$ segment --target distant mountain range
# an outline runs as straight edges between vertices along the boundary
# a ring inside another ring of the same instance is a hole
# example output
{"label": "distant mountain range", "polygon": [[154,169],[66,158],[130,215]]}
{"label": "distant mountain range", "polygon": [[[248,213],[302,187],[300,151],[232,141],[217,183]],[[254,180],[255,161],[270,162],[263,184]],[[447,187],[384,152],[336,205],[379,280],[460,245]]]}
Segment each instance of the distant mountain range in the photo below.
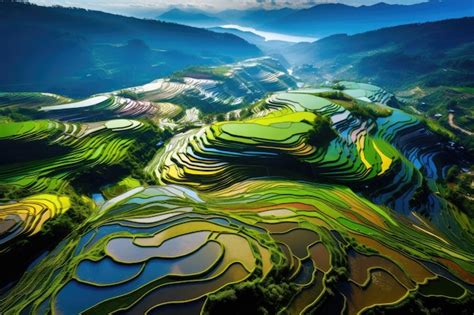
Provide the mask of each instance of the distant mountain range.
{"label": "distant mountain range", "polygon": [[353,34],[390,26],[412,23],[426,22],[474,15],[474,2],[471,0],[446,0],[444,1],[433,0],[411,5],[388,4],[383,2],[370,6],[365,6],[355,7],[342,4],[329,4],[319,5],[292,13],[284,17],[265,23],[264,28],[276,31],[299,34],[305,34],[320,37],[341,33]]}
{"label": "distant mountain range", "polygon": [[152,20],[146,20],[75,8],[50,7],[13,3],[0,3],[0,38],[2,42],[0,53],[0,63],[2,72],[9,75],[0,76],[0,91],[22,91],[41,90],[59,93],[77,97],[133,85],[139,85],[191,65],[217,65],[260,56],[261,52],[257,47],[232,34],[217,33],[202,29]]}
{"label": "distant mountain range", "polygon": [[412,24],[382,29],[355,35],[336,35],[328,37],[313,43],[300,43],[288,48],[284,54],[286,58],[293,66],[297,66],[295,74],[305,78],[336,79],[354,79],[373,83],[392,88],[398,88],[416,83],[422,83],[429,86],[441,85],[446,84],[468,86],[474,84],[474,33],[467,30],[474,30],[474,18],[461,18],[421,24]]}
{"label": "distant mountain range", "polygon": [[285,8],[276,10],[254,9],[241,10],[231,9],[215,13],[211,13],[195,9],[185,9],[173,8],[155,17],[158,19],[165,21],[190,25],[194,25],[200,27],[218,26],[224,24],[242,24],[247,26],[258,27],[289,15],[298,11],[297,9]]}
{"label": "distant mountain range", "polygon": [[172,22],[179,22],[183,24],[197,26],[213,26],[225,23],[224,21],[217,17],[210,16],[202,12],[196,11],[187,11],[181,10],[177,8],[174,8],[160,15],[159,18],[160,20]]}
{"label": "distant mountain range", "polygon": [[431,0],[431,1],[410,5],[387,4],[382,2],[369,6],[362,6],[358,7],[335,3],[321,4],[305,9],[293,9],[287,8],[276,10],[253,9],[249,10],[228,10],[212,14],[196,11],[190,11],[174,9],[159,16],[156,18],[179,23],[200,26],[206,26],[222,24],[237,24],[254,27],[262,30],[289,34],[322,37],[339,33],[353,34],[385,27],[411,23],[415,23],[470,16],[474,16],[474,2],[470,0]]}

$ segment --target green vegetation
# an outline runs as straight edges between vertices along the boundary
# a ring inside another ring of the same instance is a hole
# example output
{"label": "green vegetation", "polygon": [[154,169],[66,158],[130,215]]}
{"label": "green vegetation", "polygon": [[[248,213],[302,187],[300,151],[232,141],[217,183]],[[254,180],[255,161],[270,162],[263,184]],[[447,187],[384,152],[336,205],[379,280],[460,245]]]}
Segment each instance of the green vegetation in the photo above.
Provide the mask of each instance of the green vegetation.
{"label": "green vegetation", "polygon": [[450,88],[462,93],[470,94],[474,94],[474,87],[462,86],[451,86]]}
{"label": "green vegetation", "polygon": [[440,87],[419,87],[415,89],[399,92],[407,101],[406,105],[401,107],[409,111],[411,105],[418,113],[417,115],[425,122],[429,129],[466,147],[471,156],[474,152],[474,141],[472,137],[461,131],[457,128],[454,128],[449,121],[449,115],[453,115],[453,123],[469,132],[474,130],[474,122],[472,118],[474,114],[474,96],[469,92],[469,88],[465,87],[456,88],[452,87],[438,86]]}
{"label": "green vegetation", "polygon": [[297,84],[296,80],[287,73],[283,65],[276,59],[268,57],[264,57],[221,66],[211,67],[192,67],[185,70],[176,72],[166,78],[159,79],[143,86],[134,88],[133,91],[143,100],[160,103],[167,102],[173,103],[188,109],[197,108],[205,115],[215,115],[234,110],[241,109],[272,92],[296,88]]}
{"label": "green vegetation", "polygon": [[[330,36],[311,43],[306,43],[288,49],[285,56],[293,66],[299,66],[295,74],[317,83],[323,83],[327,77],[333,77],[336,72],[338,77],[361,82],[372,82],[377,85],[396,90],[402,90],[419,86],[428,87],[451,86],[474,87],[473,72],[473,47],[474,37],[471,33],[465,31],[474,27],[474,17],[459,18],[419,24],[400,25],[358,34]],[[317,67],[317,75],[313,75],[314,69],[302,65],[312,65]]]}
{"label": "green vegetation", "polygon": [[[409,203],[410,207],[415,208],[419,208],[423,205],[427,203],[430,195],[431,191],[426,180],[426,179],[423,178],[421,186],[418,187]],[[429,212],[422,213],[426,216],[429,216]]]}
{"label": "green vegetation", "polygon": [[309,131],[307,135],[309,143],[317,147],[325,147],[337,136],[336,132],[332,129],[330,119],[321,115],[317,115],[312,123],[314,127]]}
{"label": "green vegetation", "polygon": [[133,91],[129,90],[122,90],[116,95],[118,96],[126,98],[133,100],[139,100],[139,98],[138,94]]}
{"label": "green vegetation", "polygon": [[387,117],[391,115],[392,111],[389,107],[380,105],[378,104],[370,103],[355,99],[348,95],[343,93],[344,88],[345,89],[344,85],[336,84],[333,88],[337,91],[316,93],[315,95],[329,99],[335,103],[340,105],[347,109],[354,115],[361,118],[368,118],[375,119],[379,117]]}
{"label": "green vegetation", "polygon": [[9,243],[7,248],[4,243],[0,248],[2,257],[4,259],[3,267],[9,270],[2,278],[0,282],[1,287],[11,281],[15,281],[21,276],[32,261],[45,252],[51,251],[63,240],[73,232],[77,234],[81,231],[79,227],[95,212],[95,208],[91,200],[83,196],[78,195],[70,186],[63,192],[69,196],[72,207],[65,212],[45,222],[38,234],[25,238],[19,238]]}
{"label": "green vegetation", "polygon": [[357,101],[352,106],[348,108],[354,115],[361,117],[375,119],[379,117],[386,117],[390,116],[392,112],[389,108],[380,106],[379,105],[369,104],[361,101]]}
{"label": "green vegetation", "polygon": [[217,80],[225,80],[228,76],[231,67],[227,66],[206,67],[202,66],[193,66],[180,71],[174,73],[171,77],[171,79],[176,79],[178,80],[184,77],[189,77],[198,79]]}
{"label": "green vegetation", "polygon": [[296,294],[298,286],[287,283],[288,279],[280,275],[272,276],[274,272],[263,281],[258,280],[242,282],[221,290],[210,296],[204,314],[221,314],[224,312],[228,314],[275,314],[284,308],[289,303],[292,296]]}
{"label": "green vegetation", "polygon": [[[291,43],[272,41],[240,31],[235,35],[155,20],[147,20],[76,8],[44,7],[17,1],[0,1],[0,30],[2,71],[0,91],[0,253],[3,270],[0,279],[0,315],[35,314],[341,314],[471,314],[474,303],[474,34],[474,17],[392,27],[354,35],[335,35],[312,42]],[[448,1],[431,1],[411,7],[382,4],[354,8],[335,3],[301,10],[254,10],[239,12],[237,20],[259,21],[260,25],[282,28],[294,24],[293,33],[313,25],[334,25],[329,28],[313,28],[318,32],[379,27],[380,19],[366,18],[367,10],[379,13],[398,12],[392,22],[411,11],[427,20]],[[218,21],[215,17],[175,10],[165,15],[191,16]],[[448,3],[463,13],[466,0]],[[260,45],[270,56],[261,56]],[[392,89],[392,93],[370,82]],[[315,18],[323,10],[324,18]]]}
{"label": "green vegetation", "polygon": [[420,116],[420,120],[426,125],[429,130],[446,138],[446,139],[459,140],[459,138],[450,130],[443,126],[437,121],[429,118],[421,117]]}
{"label": "green vegetation", "polygon": [[18,107],[20,108],[14,108],[8,107],[6,108],[1,108],[0,111],[0,118],[7,121],[27,121],[32,119],[38,114],[37,110],[33,109]]}
{"label": "green vegetation", "polygon": [[[387,105],[396,102],[393,95],[374,85],[341,81],[336,89],[326,87],[274,93],[248,107],[241,108],[246,101],[229,110],[203,112],[192,107],[177,115],[177,105],[157,97],[171,81],[159,81],[146,86],[76,101],[54,103],[35,95],[5,94],[0,144],[8,149],[0,158],[0,186],[2,197],[0,212],[0,254],[9,272],[0,285],[16,282],[1,298],[1,314],[62,312],[92,314],[106,314],[120,311],[134,313],[271,314],[393,312],[397,310],[448,310],[458,304],[466,306],[472,301],[473,266],[472,245],[472,172],[451,165],[464,163],[441,136],[430,131],[423,119]],[[435,296],[448,301],[446,305],[433,302]],[[21,107],[32,111],[17,116]],[[198,70],[209,76],[216,70]],[[23,98],[28,105],[16,104]]]}
{"label": "green vegetation", "polygon": [[474,180],[474,174],[472,170],[467,171],[463,171],[457,166],[452,166],[447,173],[445,191],[445,198],[454,204],[470,218],[474,218],[474,187],[472,184]]}
{"label": "green vegetation", "polygon": [[[310,311],[318,312],[326,300],[343,295],[342,308],[348,308],[351,314],[359,313],[364,308],[399,306],[399,298],[409,299],[408,290],[429,297],[432,291],[447,297],[452,293],[443,287],[455,287],[459,294],[452,298],[460,301],[471,294],[463,283],[454,277],[443,279],[444,286],[425,288],[425,284],[436,276],[439,269],[420,266],[418,256],[448,267],[451,260],[464,266],[449,272],[461,277],[473,272],[473,265],[460,262],[470,260],[470,253],[462,250],[439,251],[443,241],[403,220],[395,221],[397,215],[391,211],[370,203],[343,186],[301,183],[290,180],[246,180],[214,192],[201,193],[182,186],[157,186],[135,189],[134,193],[116,199],[101,210],[92,214],[86,223],[67,237],[61,248],[34,266],[0,304],[0,309],[7,314],[31,308],[32,313],[50,309],[92,313],[109,313],[120,309],[135,313],[157,310],[172,302],[174,310],[196,299],[202,300],[197,309],[206,314],[231,313],[271,314],[283,310],[290,312]],[[368,275],[364,288],[369,294],[359,297],[355,284],[358,274]],[[337,224],[335,218],[357,218],[365,229]],[[346,239],[366,248],[363,254],[354,249]],[[192,209],[192,218],[183,211],[183,204]],[[388,290],[381,302],[379,290]],[[102,286],[113,287],[114,291],[101,290]],[[18,295],[25,297],[19,303]],[[284,206],[287,212],[278,211]],[[408,286],[401,288],[399,282]]]}

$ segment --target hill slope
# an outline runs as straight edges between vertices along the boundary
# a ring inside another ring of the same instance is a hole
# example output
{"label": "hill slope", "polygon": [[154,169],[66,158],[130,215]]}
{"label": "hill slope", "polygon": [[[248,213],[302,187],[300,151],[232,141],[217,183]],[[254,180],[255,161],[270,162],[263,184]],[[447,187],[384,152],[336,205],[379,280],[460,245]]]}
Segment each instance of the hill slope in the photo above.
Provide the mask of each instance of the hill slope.
{"label": "hill slope", "polygon": [[474,29],[474,18],[463,18],[420,24],[412,24],[383,29],[355,35],[336,35],[325,38],[314,43],[304,43],[293,46],[287,51],[286,58],[294,65],[310,64],[318,69],[322,77],[326,79],[341,78],[373,82],[386,87],[395,88],[423,81],[430,85],[451,84],[465,84],[474,83],[474,34],[465,30]]}
{"label": "hill slope", "polygon": [[216,25],[224,23],[222,20],[216,17],[211,16],[203,12],[198,11],[194,11],[190,12],[176,8],[174,8],[158,16],[157,19],[164,21],[197,26]]}
{"label": "hill slope", "polygon": [[452,18],[456,18],[474,15],[474,6],[471,0],[448,0],[444,1],[432,0],[431,1],[410,5],[394,5],[381,2],[377,4],[369,6],[362,5],[357,7],[340,4],[320,4],[307,9],[299,10],[283,17],[278,17],[271,21],[262,25],[262,28],[280,32],[309,35],[319,37],[340,33],[346,33],[353,34],[367,31],[383,27],[393,26],[403,24],[432,21]]}
{"label": "hill slope", "polygon": [[144,20],[82,9],[1,3],[0,8],[0,38],[4,44],[0,56],[2,69],[12,75],[1,77],[0,82],[0,89],[4,91],[18,91],[45,90],[73,96],[82,96],[107,90],[133,85],[141,84],[186,66],[200,64],[219,64],[261,55],[259,49],[236,36],[229,34],[221,34],[186,26],[150,20]]}
{"label": "hill slope", "polygon": [[[30,183],[26,195],[38,188],[45,193],[15,200],[0,205],[6,219],[0,230],[0,249],[6,247],[9,251],[0,253],[9,277],[32,249],[40,250],[47,240],[63,241],[31,266],[21,279],[2,296],[0,307],[2,314],[45,314],[49,311],[74,314],[144,313],[201,314],[242,314],[275,313],[285,308],[289,314],[307,313],[356,315],[365,312],[396,314],[417,314],[428,308],[433,314],[464,313],[473,305],[474,294],[472,224],[467,216],[448,204],[441,185],[445,171],[459,157],[446,149],[444,142],[415,117],[388,105],[398,105],[393,95],[375,86],[342,81],[343,87],[293,90],[273,94],[250,108],[250,117],[213,123],[176,134],[171,138],[152,126],[160,120],[146,122],[134,109],[145,107],[159,109],[164,103],[127,102],[128,114],[110,103],[101,106],[116,109],[131,119],[116,119],[99,122],[67,121],[71,117],[1,123],[0,134],[3,147],[13,148],[24,162],[0,167],[0,181],[13,188]],[[87,115],[90,101],[41,107],[46,112],[73,107]],[[103,192],[102,201],[95,207],[85,193]],[[66,219],[70,222],[68,236],[54,234]],[[36,95],[41,102],[56,104],[51,95]],[[77,221],[79,199],[87,212]],[[21,148],[43,148],[22,156]],[[81,197],[64,187],[69,183],[79,190]],[[163,116],[156,111],[144,115]],[[119,177],[118,167],[125,167]]]}

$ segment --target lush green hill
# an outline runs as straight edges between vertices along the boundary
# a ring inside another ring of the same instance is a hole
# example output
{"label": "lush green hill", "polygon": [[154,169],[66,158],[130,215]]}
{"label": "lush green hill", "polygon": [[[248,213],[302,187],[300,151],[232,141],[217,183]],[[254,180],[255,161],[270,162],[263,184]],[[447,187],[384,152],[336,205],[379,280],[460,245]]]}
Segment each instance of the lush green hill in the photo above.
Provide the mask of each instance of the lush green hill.
{"label": "lush green hill", "polygon": [[[474,45],[474,33],[465,31],[474,28],[474,18],[463,18],[423,24],[412,24],[382,29],[350,36],[346,35],[336,35],[325,38],[313,43],[304,43],[295,45],[287,51],[287,59],[294,64],[312,64],[317,68],[324,79],[355,79],[373,82],[377,84],[393,88],[399,88],[421,82],[431,85],[443,85],[455,84],[469,85],[474,83],[473,53]],[[304,76],[304,71],[299,74]]]}
{"label": "lush green hill", "polygon": [[216,33],[186,26],[150,20],[144,20],[82,9],[55,7],[44,7],[32,5],[0,3],[0,38],[3,44],[0,53],[0,61],[3,71],[10,75],[0,77],[0,91],[48,91],[77,97],[144,83],[191,65],[199,65],[220,64],[251,57],[259,56],[261,52],[254,46],[234,35]]}
{"label": "lush green hill", "polygon": [[[285,55],[295,66],[293,73],[306,82],[323,82],[336,79],[351,79],[374,83],[394,90],[404,101],[406,110],[439,122],[446,128],[457,134],[465,146],[473,150],[474,146],[471,137],[467,137],[474,129],[472,122],[472,91],[469,87],[474,86],[474,34],[465,30],[474,28],[474,18],[463,18],[430,23],[404,25],[350,36],[346,35],[331,36],[310,44],[299,44],[288,49]],[[449,122],[449,111],[453,111],[458,125],[468,131],[466,132]]]}
{"label": "lush green hill", "polygon": [[5,272],[0,279],[0,314],[42,314],[50,312],[74,314],[143,313],[224,314],[275,314],[282,310],[292,314],[308,313],[339,314],[420,312],[465,314],[474,304],[473,210],[471,201],[472,162],[463,149],[441,134],[421,116],[404,112],[405,105],[393,94],[375,85],[344,81],[315,88],[296,89],[296,82],[274,58],[256,58],[222,66],[187,68],[168,77],[140,86],[104,93],[78,101],[50,93],[0,93],[0,144],[4,150],[0,157],[0,258]]}

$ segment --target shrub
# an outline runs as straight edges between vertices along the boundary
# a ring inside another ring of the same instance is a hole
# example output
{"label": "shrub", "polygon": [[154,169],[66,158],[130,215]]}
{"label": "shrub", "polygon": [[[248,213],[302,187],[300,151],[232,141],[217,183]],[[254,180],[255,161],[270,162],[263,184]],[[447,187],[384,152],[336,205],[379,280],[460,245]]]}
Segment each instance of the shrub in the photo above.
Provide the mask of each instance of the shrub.
{"label": "shrub", "polygon": [[122,90],[116,95],[118,96],[126,98],[133,100],[139,100],[139,98],[138,94],[130,90]]}

